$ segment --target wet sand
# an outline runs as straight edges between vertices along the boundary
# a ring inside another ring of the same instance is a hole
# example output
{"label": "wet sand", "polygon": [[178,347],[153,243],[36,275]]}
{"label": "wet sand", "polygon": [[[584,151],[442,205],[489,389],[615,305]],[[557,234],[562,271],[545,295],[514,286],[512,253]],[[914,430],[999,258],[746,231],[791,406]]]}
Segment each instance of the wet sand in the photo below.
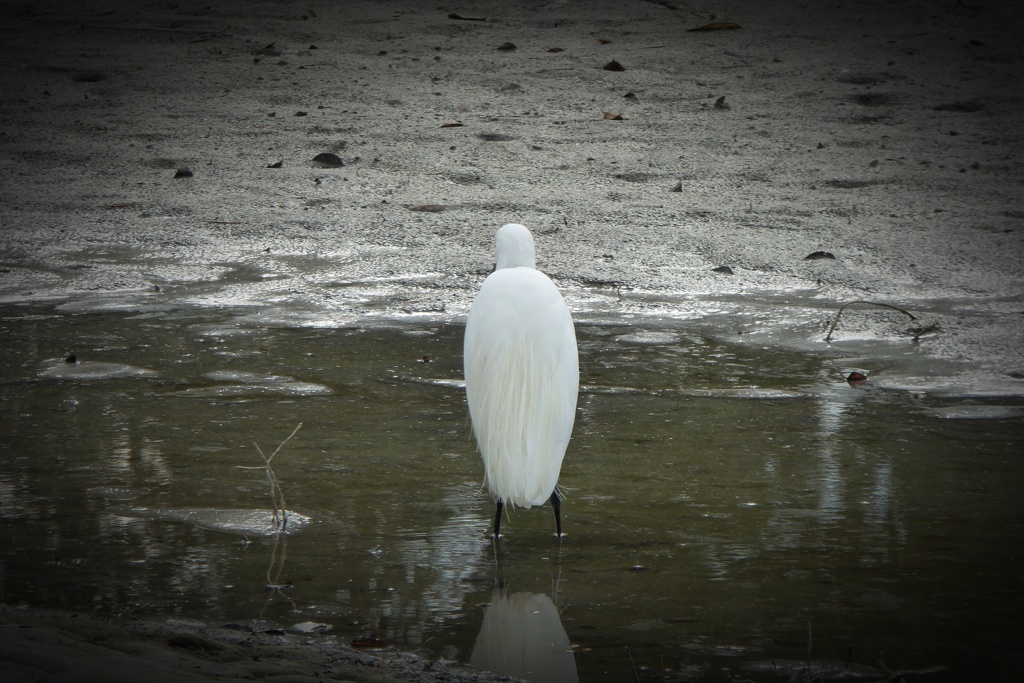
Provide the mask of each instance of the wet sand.
{"label": "wet sand", "polygon": [[[719,7],[671,2],[526,2],[439,6],[412,2],[280,3],[70,3],[0,4],[3,100],[0,104],[0,302],[70,302],[79,310],[236,305],[262,307],[295,324],[349,324],[353,321],[462,317],[491,262],[493,233],[504,222],[522,222],[536,233],[539,266],[562,287],[578,320],[628,319],[801,348],[820,348],[840,305],[852,301],[882,302],[914,314],[865,305],[848,308],[833,338],[870,369],[872,355],[913,352],[918,372],[909,387],[958,393],[1020,395],[1024,386],[1024,214],[1021,124],[1024,10],[999,2],[853,2],[780,9],[743,1]],[[82,617],[43,627],[20,612],[5,612],[3,666],[44,680],[97,666],[151,666],[156,681],[232,675],[144,630]],[[340,679],[388,680],[385,667],[360,663]],[[313,677],[307,666],[342,666],[305,655],[287,673]],[[248,645],[232,641],[228,668],[252,657]],[[951,360],[938,378],[924,368]]]}

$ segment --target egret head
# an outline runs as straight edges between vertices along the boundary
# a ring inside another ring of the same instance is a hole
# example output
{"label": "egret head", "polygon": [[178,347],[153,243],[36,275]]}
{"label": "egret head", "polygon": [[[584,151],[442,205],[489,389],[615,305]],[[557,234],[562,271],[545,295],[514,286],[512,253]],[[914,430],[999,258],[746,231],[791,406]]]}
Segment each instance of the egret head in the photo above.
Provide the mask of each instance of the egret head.
{"label": "egret head", "polygon": [[496,269],[520,267],[535,268],[535,254],[533,238],[529,230],[521,224],[505,224],[496,234]]}

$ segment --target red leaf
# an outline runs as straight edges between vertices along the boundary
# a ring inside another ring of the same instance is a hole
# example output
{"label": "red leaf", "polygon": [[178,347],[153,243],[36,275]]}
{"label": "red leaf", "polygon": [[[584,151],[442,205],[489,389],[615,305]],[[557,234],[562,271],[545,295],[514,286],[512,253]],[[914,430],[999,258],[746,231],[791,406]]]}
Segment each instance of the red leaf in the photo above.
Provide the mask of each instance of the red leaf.
{"label": "red leaf", "polygon": [[366,638],[358,638],[351,641],[350,645],[355,648],[372,649],[383,649],[388,647],[388,642],[376,638],[368,637]]}

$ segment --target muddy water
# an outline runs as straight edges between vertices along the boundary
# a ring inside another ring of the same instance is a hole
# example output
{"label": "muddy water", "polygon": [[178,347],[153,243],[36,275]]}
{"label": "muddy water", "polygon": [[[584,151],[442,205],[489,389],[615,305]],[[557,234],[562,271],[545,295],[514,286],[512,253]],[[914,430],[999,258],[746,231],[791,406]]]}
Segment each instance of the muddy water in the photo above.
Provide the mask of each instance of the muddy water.
{"label": "muddy water", "polygon": [[[6,306],[0,312],[4,359],[0,384],[0,603],[100,611],[115,617],[158,615],[283,627],[304,622],[328,624],[342,640],[372,636],[402,647],[546,680],[717,680],[740,674],[758,680],[787,680],[804,666],[819,674],[836,667],[927,671],[948,666],[957,678],[1016,670],[1024,554],[1024,431],[1019,400],[943,396],[846,384],[842,359],[698,337],[684,327],[608,323],[579,325],[583,385],[575,434],[563,470],[565,540],[556,544],[550,508],[514,511],[506,521],[499,549],[487,537],[492,511],[471,439],[461,387],[461,326],[436,323],[299,326],[251,309],[135,308]],[[260,453],[269,456],[301,424],[270,462],[290,512],[285,534],[271,534],[272,497]],[[513,661],[517,651],[531,652],[528,666]]]}

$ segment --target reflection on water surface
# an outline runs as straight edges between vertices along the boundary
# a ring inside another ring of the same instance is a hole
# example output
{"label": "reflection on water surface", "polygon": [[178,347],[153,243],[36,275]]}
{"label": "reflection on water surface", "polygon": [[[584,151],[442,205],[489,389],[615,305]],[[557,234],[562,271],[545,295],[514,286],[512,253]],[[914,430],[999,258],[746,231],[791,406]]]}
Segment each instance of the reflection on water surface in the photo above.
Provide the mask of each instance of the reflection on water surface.
{"label": "reflection on water surface", "polygon": [[[72,314],[58,309],[8,306],[1,311],[5,355],[0,386],[0,603],[96,610],[114,617],[162,615],[275,624],[328,623],[342,639],[369,635],[464,662],[509,662],[509,671],[554,670],[553,680],[665,680],[788,679],[798,667],[860,666],[922,671],[947,666],[957,676],[1013,671],[1021,636],[1022,419],[1020,402],[931,398],[927,393],[855,388],[842,381],[843,360],[694,337],[678,326],[580,325],[583,385],[576,431],[563,469],[565,540],[557,546],[548,509],[512,512],[497,552],[487,536],[493,507],[484,492],[461,389],[461,327],[437,324],[326,329],[264,325],[252,311],[166,310]],[[274,458],[273,467],[297,523],[284,538],[268,535],[271,493],[254,442],[268,455],[301,423],[303,427]],[[502,646],[513,642],[538,653],[526,670]]]}

